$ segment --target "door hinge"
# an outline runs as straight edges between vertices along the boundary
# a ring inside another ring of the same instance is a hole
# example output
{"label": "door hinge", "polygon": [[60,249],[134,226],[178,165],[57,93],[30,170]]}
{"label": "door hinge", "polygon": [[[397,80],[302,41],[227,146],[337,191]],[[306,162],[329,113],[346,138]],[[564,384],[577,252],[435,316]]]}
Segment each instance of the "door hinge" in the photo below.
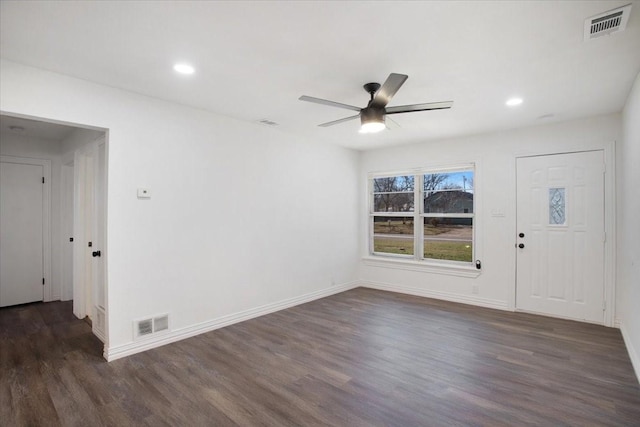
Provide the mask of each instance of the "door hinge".
{"label": "door hinge", "polygon": [[602,309],[604,311],[606,311],[606,302],[607,301],[603,300]]}
{"label": "door hinge", "polygon": [[606,243],[607,239],[607,235],[605,231],[603,234],[603,242]]}
{"label": "door hinge", "polygon": [[45,278],[42,278],[42,284],[45,285]]}
{"label": "door hinge", "polygon": [[603,175],[605,172],[606,174],[606,163],[603,163],[602,168]]}
{"label": "door hinge", "polygon": [[42,177],[42,182],[44,185],[45,181],[45,177]]}

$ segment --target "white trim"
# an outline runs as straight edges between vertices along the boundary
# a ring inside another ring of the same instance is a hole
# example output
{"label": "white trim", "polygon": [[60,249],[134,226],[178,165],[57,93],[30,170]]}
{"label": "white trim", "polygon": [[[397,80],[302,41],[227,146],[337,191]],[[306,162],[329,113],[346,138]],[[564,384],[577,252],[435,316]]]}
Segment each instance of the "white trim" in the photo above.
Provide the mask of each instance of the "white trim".
{"label": "white trim", "polygon": [[43,185],[43,249],[43,274],[45,281],[43,288],[43,301],[48,302],[56,299],[60,299],[59,290],[57,292],[53,290],[51,267],[52,248],[51,247],[51,159],[45,159],[10,156],[0,156],[0,162],[7,163],[12,163],[42,166],[45,182]]}
{"label": "white trim", "polygon": [[605,302],[604,323],[605,326],[614,327],[616,322],[615,316],[616,310],[616,244],[616,214],[616,187],[615,140],[604,145],[604,174],[605,234],[606,238],[605,245],[604,284],[605,282],[604,297]]}
{"label": "white trim", "polygon": [[453,263],[435,263],[426,260],[420,261],[413,259],[406,259],[390,256],[386,254],[383,256],[378,256],[374,255],[361,258],[363,265],[374,267],[386,268],[390,268],[428,273],[441,274],[448,275],[471,278],[476,278],[480,276],[481,270],[476,269],[475,264],[471,263],[463,263],[466,265],[458,265]]}
{"label": "white trim", "polygon": [[640,382],[640,355],[633,346],[630,336],[629,336],[623,321],[619,321],[620,325],[620,330],[625,344],[633,367],[636,375],[636,379]]}
{"label": "white trim", "polygon": [[407,175],[432,174],[435,173],[454,173],[469,170],[469,168],[474,168],[474,162],[449,162],[445,163],[440,163],[429,166],[430,165],[391,171],[390,172],[384,171],[374,171],[368,172],[368,179],[380,177],[402,176]]}
{"label": "white trim", "polygon": [[291,298],[224,316],[194,325],[175,330],[160,336],[112,347],[104,346],[104,356],[107,361],[111,361],[191,337],[227,326],[271,313],[349,290],[359,286],[359,282],[354,281]]}
{"label": "white trim", "polygon": [[542,311],[529,310],[525,309],[515,308],[513,311],[517,313],[521,313],[530,314],[538,316],[547,317],[566,320],[591,324],[605,326],[602,321],[594,321],[586,319],[582,319],[566,316],[551,313],[547,313]]}
{"label": "white trim", "polygon": [[506,311],[511,311],[506,301],[497,300],[447,292],[436,291],[380,282],[364,281],[360,281],[360,286],[368,288],[418,296],[453,302],[458,303],[495,309]]}

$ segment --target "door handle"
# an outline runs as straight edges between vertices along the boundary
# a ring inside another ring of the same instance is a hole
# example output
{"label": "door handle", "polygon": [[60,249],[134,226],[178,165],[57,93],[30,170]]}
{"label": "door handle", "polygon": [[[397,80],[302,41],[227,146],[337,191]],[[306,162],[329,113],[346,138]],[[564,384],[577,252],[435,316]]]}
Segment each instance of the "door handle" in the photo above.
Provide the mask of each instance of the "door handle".
{"label": "door handle", "polygon": [[[521,243],[517,246],[521,249],[525,247],[526,246],[522,243]],[[99,251],[98,252],[99,254]]]}
{"label": "door handle", "polygon": [[520,234],[519,232],[519,237],[522,238],[526,237],[525,236],[525,234],[521,232]]}
{"label": "door handle", "polygon": [[99,251],[96,251],[92,252],[92,256],[95,257],[100,257],[101,255],[101,251],[97,250]]}

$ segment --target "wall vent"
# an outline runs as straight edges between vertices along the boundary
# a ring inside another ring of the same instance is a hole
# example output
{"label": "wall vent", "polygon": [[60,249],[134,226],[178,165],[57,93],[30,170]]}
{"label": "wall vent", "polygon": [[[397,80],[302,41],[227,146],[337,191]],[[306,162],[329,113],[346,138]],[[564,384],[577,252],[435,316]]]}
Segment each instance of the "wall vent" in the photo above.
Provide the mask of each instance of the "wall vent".
{"label": "wall vent", "polygon": [[161,315],[146,319],[141,319],[134,321],[134,338],[136,339],[155,334],[160,332],[169,330],[169,323],[168,314]]}
{"label": "wall vent", "polygon": [[168,330],[168,315],[164,315],[159,317],[155,317],[153,320],[153,328],[154,332],[158,332],[166,330]]}
{"label": "wall vent", "polygon": [[624,30],[627,24],[631,10],[631,4],[629,4],[619,8],[605,12],[589,18],[585,20],[584,29],[584,39],[586,41],[605,35]]}

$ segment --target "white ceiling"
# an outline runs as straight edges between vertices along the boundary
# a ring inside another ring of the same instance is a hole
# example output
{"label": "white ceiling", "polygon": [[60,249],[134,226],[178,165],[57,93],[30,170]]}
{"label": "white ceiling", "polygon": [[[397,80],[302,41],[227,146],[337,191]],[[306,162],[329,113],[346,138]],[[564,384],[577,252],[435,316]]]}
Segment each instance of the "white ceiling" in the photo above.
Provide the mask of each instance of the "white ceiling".
{"label": "white ceiling", "polygon": [[[491,2],[315,1],[297,2],[127,1],[2,1],[0,8],[0,54],[3,58],[211,111],[250,122],[267,119],[277,122],[280,131],[358,149],[366,149],[540,124],[621,111],[636,74],[640,71],[640,3],[635,1],[626,31],[583,42],[584,19],[630,2],[614,1],[497,1]],[[383,82],[390,72],[409,74],[408,80],[389,105],[396,105],[454,100],[452,110],[412,113],[392,116],[401,127],[373,135],[358,135],[358,120],[322,129],[317,124],[353,115],[350,111],[298,101],[303,94],[364,107],[369,98],[362,85],[370,81]],[[188,77],[176,75],[171,66],[179,60],[194,64],[197,73]],[[508,109],[503,103],[514,94],[524,98],[523,105]]]}
{"label": "white ceiling", "polygon": [[0,115],[0,134],[14,134],[32,138],[46,139],[54,141],[61,141],[68,137],[73,130],[78,128],[59,124],[13,117],[4,115]]}

